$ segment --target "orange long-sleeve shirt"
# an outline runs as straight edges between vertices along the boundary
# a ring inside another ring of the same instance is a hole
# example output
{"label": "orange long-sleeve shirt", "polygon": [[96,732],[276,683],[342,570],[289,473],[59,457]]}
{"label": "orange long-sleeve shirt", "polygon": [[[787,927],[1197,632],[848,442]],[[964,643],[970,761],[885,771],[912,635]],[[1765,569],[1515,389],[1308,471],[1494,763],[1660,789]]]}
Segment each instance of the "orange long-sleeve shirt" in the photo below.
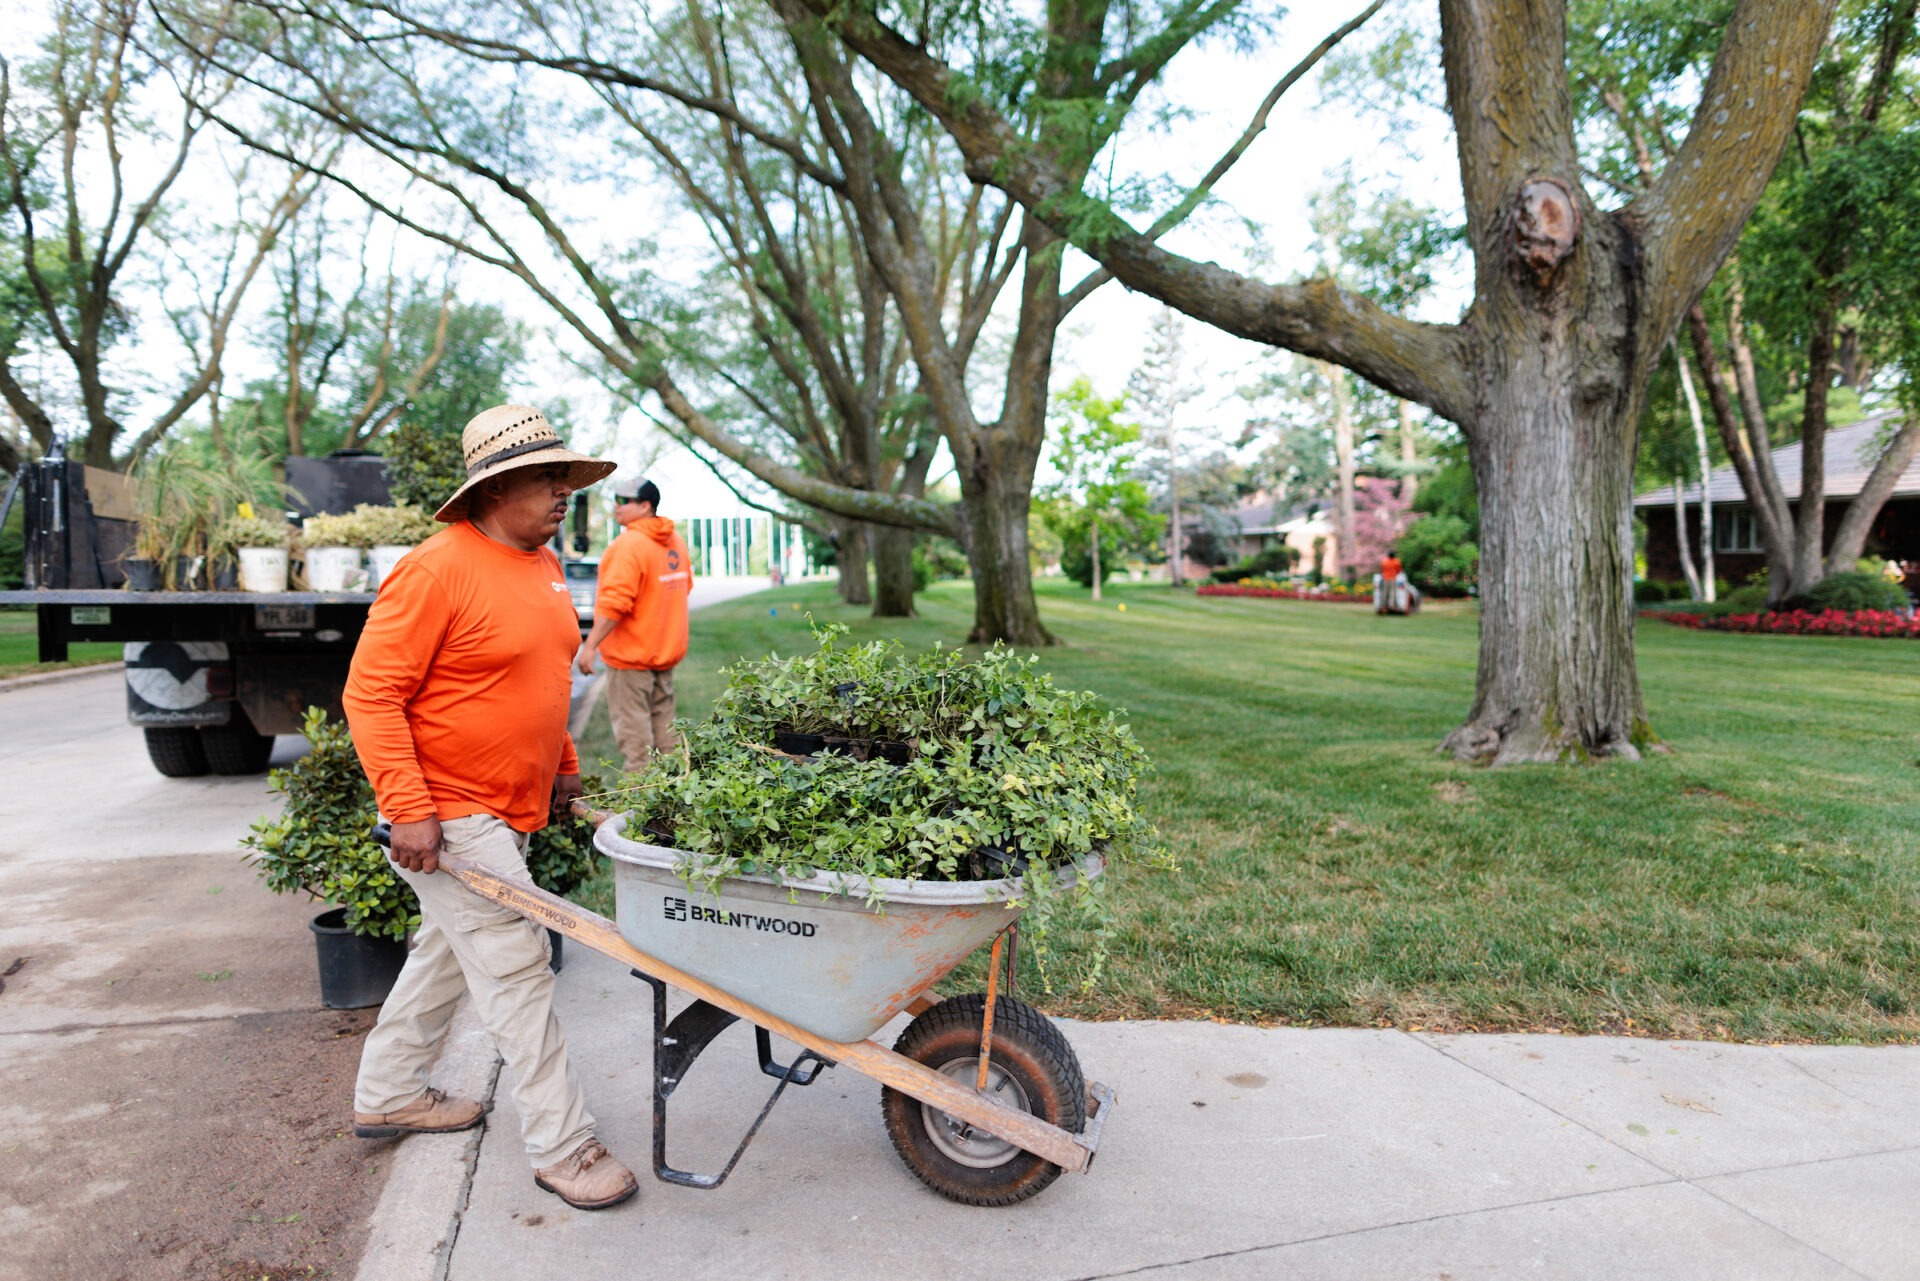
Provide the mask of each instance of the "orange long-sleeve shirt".
{"label": "orange long-sleeve shirt", "polygon": [[628,523],[600,559],[594,617],[620,620],[601,642],[600,653],[609,666],[625,669],[666,670],[680,663],[689,644],[688,599],[693,580],[690,554],[669,518],[650,517]]}
{"label": "orange long-sleeve shirt", "polygon": [[528,833],[547,825],[552,784],[557,774],[579,772],[578,758],[566,728],[571,686],[571,661],[580,641],[576,614],[557,558],[546,548],[527,553],[499,544],[463,520],[438,533],[404,557],[381,585],[353,657],[343,700],[356,748],[384,816],[397,823],[489,813]]}

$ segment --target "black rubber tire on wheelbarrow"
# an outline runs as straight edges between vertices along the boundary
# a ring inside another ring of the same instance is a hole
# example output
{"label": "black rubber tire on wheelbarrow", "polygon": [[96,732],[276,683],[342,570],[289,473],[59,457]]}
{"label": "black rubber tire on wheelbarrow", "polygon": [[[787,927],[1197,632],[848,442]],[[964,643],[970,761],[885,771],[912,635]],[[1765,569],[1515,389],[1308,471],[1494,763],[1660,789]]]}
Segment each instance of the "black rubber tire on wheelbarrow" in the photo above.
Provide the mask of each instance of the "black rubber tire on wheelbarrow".
{"label": "black rubber tire on wheelbarrow", "polygon": [[[948,1115],[890,1087],[882,1090],[882,1111],[889,1137],[906,1166],[928,1187],[951,1200],[978,1206],[1005,1206],[1030,1198],[1062,1174],[1061,1167],[1005,1142],[957,1127]],[[1049,1019],[1029,1005],[1001,995],[996,1001],[988,1090],[1001,1099],[1069,1132],[1080,1133],[1086,1122],[1087,1093],[1083,1075],[1072,1047]],[[973,993],[947,999],[917,1017],[893,1046],[897,1053],[961,1080],[971,1089],[976,1079],[985,995]]]}

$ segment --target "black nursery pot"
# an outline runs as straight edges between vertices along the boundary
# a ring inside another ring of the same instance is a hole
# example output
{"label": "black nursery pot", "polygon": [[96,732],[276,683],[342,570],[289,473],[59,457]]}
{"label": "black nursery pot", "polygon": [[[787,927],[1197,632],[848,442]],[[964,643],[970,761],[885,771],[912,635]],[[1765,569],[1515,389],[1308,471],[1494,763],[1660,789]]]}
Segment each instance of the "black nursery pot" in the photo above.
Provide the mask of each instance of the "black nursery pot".
{"label": "black nursery pot", "polygon": [[777,729],[774,733],[774,746],[776,750],[790,755],[809,756],[820,752],[826,746],[826,739],[823,735],[800,733]]}
{"label": "black nursery pot", "polygon": [[354,934],[345,924],[346,908],[335,907],[321,913],[309,923],[316,940],[322,1002],[325,1007],[336,1009],[360,1009],[381,1004],[389,994],[407,957],[407,944],[401,940],[366,937]]}
{"label": "black nursery pot", "polygon": [[151,558],[129,558],[124,562],[126,571],[126,586],[129,590],[149,592],[161,590],[162,582],[159,563]]}

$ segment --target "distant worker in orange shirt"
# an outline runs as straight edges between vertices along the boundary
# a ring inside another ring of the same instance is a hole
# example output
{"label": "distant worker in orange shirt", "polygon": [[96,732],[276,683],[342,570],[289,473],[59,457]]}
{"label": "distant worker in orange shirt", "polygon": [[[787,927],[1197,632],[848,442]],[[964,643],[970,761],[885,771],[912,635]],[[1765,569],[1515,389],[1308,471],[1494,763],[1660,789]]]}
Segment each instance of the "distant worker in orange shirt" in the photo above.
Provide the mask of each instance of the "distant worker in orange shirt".
{"label": "distant worker in orange shirt", "polygon": [[672,727],[675,708],[673,673],[689,647],[688,600],[693,580],[690,554],[671,520],[657,515],[661,492],[651,480],[627,481],[615,488],[615,519],[624,527],[600,559],[593,625],[576,658],[580,673],[593,675],[597,655],[606,658],[609,708],[613,731],[629,771],[643,767],[653,754],[670,750],[676,742]]}
{"label": "distant worker in orange shirt", "polygon": [[1398,557],[1395,549],[1389,547],[1382,561],[1375,585],[1375,604],[1377,613],[1411,614],[1418,608],[1419,594],[1405,577],[1403,563]]}
{"label": "distant worker in orange shirt", "polygon": [[566,729],[578,621],[558,559],[546,545],[562,524],[571,492],[605,478],[615,464],[569,452],[539,409],[502,405],[475,416],[461,438],[469,478],[436,513],[449,526],[406,555],[383,582],[354,653],[343,700],[355,745],[391,833],[390,860],[418,897],[422,917],[408,958],[364,1045],[355,1091],[354,1133],[365,1138],[464,1130],[482,1123],[483,1106],[427,1087],[427,1076],[460,999],[467,993],[510,1070],[523,1141],[537,1185],[581,1209],[603,1209],[635,1195],[637,1180],[599,1143],[553,1007],[554,979],[546,930],[437,871],[443,851],[524,882],[529,837],[583,792],[577,755]]}

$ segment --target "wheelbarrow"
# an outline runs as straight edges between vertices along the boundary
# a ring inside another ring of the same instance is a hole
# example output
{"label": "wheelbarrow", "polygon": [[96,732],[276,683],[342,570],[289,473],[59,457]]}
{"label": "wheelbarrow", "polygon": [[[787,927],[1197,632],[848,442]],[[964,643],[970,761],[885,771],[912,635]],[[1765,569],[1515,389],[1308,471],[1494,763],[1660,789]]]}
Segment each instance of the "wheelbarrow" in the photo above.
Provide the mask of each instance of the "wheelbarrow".
{"label": "wheelbarrow", "polygon": [[[653,999],[653,1170],[662,1181],[700,1189],[718,1188],[732,1172],[788,1086],[806,1087],[836,1064],[850,1067],[881,1082],[883,1123],[898,1154],[913,1174],[941,1196],[970,1205],[1007,1206],[1034,1196],[1066,1171],[1087,1172],[1116,1099],[1111,1088],[1084,1079],[1073,1049],[1050,1019],[1011,995],[1017,946],[1018,880],[948,883],[895,881],[826,874],[803,880],[735,875],[708,892],[682,878],[687,853],[626,838],[623,816],[606,816],[575,802],[575,812],[596,825],[595,846],[614,862],[617,923],[524,882],[443,853],[438,865],[472,891],[624,964],[651,986]],[[778,1083],[723,1168],[710,1175],[675,1169],[667,1159],[668,1101],[701,1053],[729,1026],[742,1019],[754,1025],[758,1066]],[[986,992],[934,1000],[930,990],[966,958],[991,942]],[[890,1050],[867,1038],[902,1011],[916,1016]],[[771,1033],[802,1047],[791,1064],[775,1061]],[[668,986],[695,998],[669,1021]],[[1061,877],[1101,873],[1097,858]],[[388,843],[384,822],[375,839]]]}

